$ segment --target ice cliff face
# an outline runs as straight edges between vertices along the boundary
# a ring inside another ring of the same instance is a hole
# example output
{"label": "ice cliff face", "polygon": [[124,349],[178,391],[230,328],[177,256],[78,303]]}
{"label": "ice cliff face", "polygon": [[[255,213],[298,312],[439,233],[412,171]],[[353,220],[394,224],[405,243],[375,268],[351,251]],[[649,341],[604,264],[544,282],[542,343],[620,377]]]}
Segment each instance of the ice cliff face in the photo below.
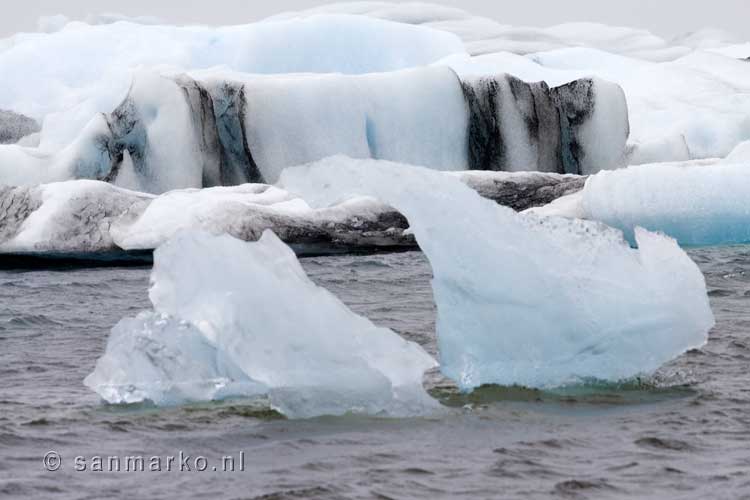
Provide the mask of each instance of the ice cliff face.
{"label": "ice cliff face", "polygon": [[595,79],[580,79],[553,89],[542,83],[529,84],[507,75],[460,81],[451,69],[437,66],[398,72],[357,76],[328,75],[324,76],[250,77],[209,72],[205,74],[165,76],[151,72],[139,73],[128,95],[113,112],[95,118],[72,146],[57,154],[43,157],[24,147],[0,151],[0,175],[4,164],[15,166],[5,171],[5,181],[19,185],[46,173],[54,180],[81,178],[104,180],[127,188],[158,193],[178,188],[223,186],[254,182],[275,182],[283,168],[314,161],[336,154],[431,166],[438,170],[536,170],[546,172],[584,174],[621,165],[626,151],[628,120],[624,97],[617,86]]}
{"label": "ice cliff face", "polygon": [[600,170],[616,168],[624,163],[625,146],[629,133],[626,102],[621,90],[615,85],[596,79],[581,79],[551,89],[545,82],[527,83],[508,74],[498,77],[464,81],[463,88],[470,112],[468,140],[469,144],[469,163],[473,170],[495,170],[538,171],[577,174],[589,174]]}

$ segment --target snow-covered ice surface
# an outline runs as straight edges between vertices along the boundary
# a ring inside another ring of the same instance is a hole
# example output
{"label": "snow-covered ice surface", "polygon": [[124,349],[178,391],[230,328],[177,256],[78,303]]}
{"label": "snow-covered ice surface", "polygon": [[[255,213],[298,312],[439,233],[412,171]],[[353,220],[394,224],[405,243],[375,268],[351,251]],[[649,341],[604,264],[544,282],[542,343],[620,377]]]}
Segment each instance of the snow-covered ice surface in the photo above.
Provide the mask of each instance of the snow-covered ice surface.
{"label": "snow-covered ice surface", "polygon": [[409,220],[412,229],[434,272],[433,289],[438,310],[437,329],[442,371],[466,390],[488,383],[548,387],[595,379],[615,381],[651,372],[683,352],[703,345],[714,322],[702,273],[672,239],[640,229],[635,232],[639,249],[631,249],[618,231],[594,222],[520,215],[483,198],[454,179],[420,168],[408,168],[388,162],[358,161],[339,157],[282,172],[282,185],[316,203],[339,201],[352,194],[370,194],[399,209]]}
{"label": "snow-covered ice surface", "polygon": [[155,311],[122,320],[113,330],[104,354],[84,383],[112,404],[148,401],[161,405],[236,397],[266,396],[272,407],[293,418],[343,414],[349,412],[398,416],[426,414],[439,407],[422,386],[423,373],[437,364],[418,344],[407,341],[389,329],[377,327],[365,318],[355,314],[329,292],[310,281],[291,250],[269,231],[258,242],[246,243],[227,236],[214,236],[199,232],[182,232],[156,251],[149,295]]}

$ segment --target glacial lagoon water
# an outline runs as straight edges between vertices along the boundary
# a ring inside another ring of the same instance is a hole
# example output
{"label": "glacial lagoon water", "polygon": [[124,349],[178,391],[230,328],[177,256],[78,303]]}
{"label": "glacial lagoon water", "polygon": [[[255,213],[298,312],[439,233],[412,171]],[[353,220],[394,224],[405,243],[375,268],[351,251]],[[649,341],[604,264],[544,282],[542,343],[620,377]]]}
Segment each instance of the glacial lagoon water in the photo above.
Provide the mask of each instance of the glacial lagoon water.
{"label": "glacial lagoon water", "polygon": [[[398,419],[354,416],[289,421],[253,402],[229,401],[163,409],[146,406],[106,406],[81,383],[102,353],[111,327],[121,318],[148,308],[149,267],[0,271],[0,498],[269,498],[534,498],[552,496],[571,498],[750,498],[750,246],[693,249],[688,252],[705,274],[717,324],[706,347],[692,351],[662,369],[653,379],[618,386],[580,387],[552,393],[488,386],[464,396],[436,372],[426,374],[425,384],[447,410],[428,418]],[[435,356],[435,312],[430,285],[431,269],[421,252],[308,258],[301,261],[313,280],[334,292],[355,311],[419,343]],[[121,471],[92,472],[100,456],[107,471],[109,456],[121,458]],[[126,457],[145,456],[145,471],[126,472]],[[57,454],[46,466],[57,471],[47,471],[42,458],[51,451]],[[149,471],[151,457],[159,457],[158,470]],[[180,470],[183,457],[191,470]]]}

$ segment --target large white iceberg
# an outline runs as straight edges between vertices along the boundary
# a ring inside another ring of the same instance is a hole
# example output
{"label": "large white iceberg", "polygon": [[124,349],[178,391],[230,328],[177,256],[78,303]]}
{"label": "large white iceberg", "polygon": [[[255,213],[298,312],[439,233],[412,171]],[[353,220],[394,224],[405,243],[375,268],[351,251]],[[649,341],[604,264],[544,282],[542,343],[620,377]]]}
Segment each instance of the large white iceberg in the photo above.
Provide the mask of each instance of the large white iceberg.
{"label": "large white iceberg", "polygon": [[113,330],[105,352],[84,382],[110,403],[152,402],[159,405],[234,397],[266,396],[272,407],[292,418],[351,412],[396,415],[413,415],[432,411],[438,406],[421,385],[424,372],[437,364],[419,345],[405,340],[389,329],[377,327],[365,318],[355,314],[329,292],[310,281],[291,250],[269,231],[258,242],[246,243],[227,236],[213,236],[199,232],[182,232],[156,251],[149,295],[155,310],[121,321]]}
{"label": "large white iceberg", "polygon": [[620,87],[597,79],[580,79],[551,89],[547,84],[530,84],[505,74],[462,82],[448,66],[434,66],[393,72],[362,75],[315,75],[255,76],[221,70],[199,72],[189,75],[139,71],[127,96],[111,113],[97,115],[71,144],[56,153],[44,154],[42,150],[18,145],[0,146],[0,182],[19,185],[83,178],[105,180],[130,189],[159,193],[174,189],[275,181],[282,169],[339,154],[360,158],[376,158],[426,166],[438,170],[535,170],[563,173],[587,173],[623,165],[628,133],[627,107]]}
{"label": "large white iceberg", "polygon": [[615,381],[651,372],[688,349],[702,347],[714,322],[701,272],[674,240],[640,229],[635,232],[639,248],[632,250],[618,231],[593,222],[521,215],[485,199],[457,181],[425,169],[384,162],[358,161],[340,157],[283,172],[282,185],[322,204],[352,194],[370,194],[397,208],[408,218],[418,242],[432,265],[434,293],[438,311],[437,329],[442,371],[466,390],[489,383],[546,387],[578,382],[590,378]]}

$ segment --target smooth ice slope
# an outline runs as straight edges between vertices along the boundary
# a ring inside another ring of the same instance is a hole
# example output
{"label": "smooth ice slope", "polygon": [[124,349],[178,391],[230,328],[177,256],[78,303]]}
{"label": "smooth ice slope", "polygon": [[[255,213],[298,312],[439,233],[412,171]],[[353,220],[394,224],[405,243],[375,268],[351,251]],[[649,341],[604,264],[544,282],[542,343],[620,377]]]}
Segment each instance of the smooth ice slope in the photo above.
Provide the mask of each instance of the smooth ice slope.
{"label": "smooth ice slope", "polygon": [[434,273],[433,288],[438,311],[437,328],[442,371],[466,390],[488,383],[542,387],[558,386],[590,378],[614,381],[649,373],[687,350],[703,346],[713,322],[702,273],[672,239],[638,229],[636,235],[639,249],[630,249],[620,232],[592,222],[520,215],[481,197],[458,181],[424,169],[383,162],[359,161],[338,157],[312,165],[283,171],[282,185],[319,202],[335,200],[349,194],[370,194],[399,209],[408,219],[420,246],[429,259]]}
{"label": "smooth ice slope", "polygon": [[113,330],[104,355],[84,382],[110,403],[130,403],[148,400],[160,405],[237,396],[267,395],[272,406],[291,418],[351,412],[397,415],[421,414],[438,406],[422,387],[422,374],[436,362],[418,345],[353,313],[330,292],[311,283],[291,250],[269,231],[256,243],[245,243],[227,236],[214,237],[202,232],[182,232],[157,250],[149,295],[155,311],[121,321]]}
{"label": "smooth ice slope", "polygon": [[[602,172],[588,179],[581,198],[581,215],[586,218],[600,221],[623,230],[631,240],[636,226],[666,233],[684,245],[707,245],[741,243],[750,243],[750,157],[743,162],[700,166],[660,165],[645,165],[612,172]],[[739,147],[735,154],[738,162],[743,153]]]}

